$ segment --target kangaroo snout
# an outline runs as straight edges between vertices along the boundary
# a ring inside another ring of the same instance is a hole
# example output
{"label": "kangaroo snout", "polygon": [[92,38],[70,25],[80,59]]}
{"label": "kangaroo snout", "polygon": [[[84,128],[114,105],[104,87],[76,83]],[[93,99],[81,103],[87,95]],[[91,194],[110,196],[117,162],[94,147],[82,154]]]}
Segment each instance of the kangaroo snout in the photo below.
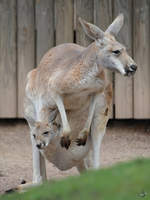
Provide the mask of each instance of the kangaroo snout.
{"label": "kangaroo snout", "polygon": [[46,142],[42,142],[40,143],[39,143],[35,146],[39,149],[42,149],[46,146],[45,143]]}
{"label": "kangaroo snout", "polygon": [[137,68],[137,66],[136,65],[132,65],[129,67],[132,71],[136,72]]}
{"label": "kangaroo snout", "polygon": [[35,146],[39,149],[41,149],[42,146],[41,143],[40,143]]}
{"label": "kangaroo snout", "polygon": [[137,69],[137,65],[133,64],[133,65],[128,66],[130,67],[126,67],[125,72],[126,72],[125,76],[127,76],[134,75]]}

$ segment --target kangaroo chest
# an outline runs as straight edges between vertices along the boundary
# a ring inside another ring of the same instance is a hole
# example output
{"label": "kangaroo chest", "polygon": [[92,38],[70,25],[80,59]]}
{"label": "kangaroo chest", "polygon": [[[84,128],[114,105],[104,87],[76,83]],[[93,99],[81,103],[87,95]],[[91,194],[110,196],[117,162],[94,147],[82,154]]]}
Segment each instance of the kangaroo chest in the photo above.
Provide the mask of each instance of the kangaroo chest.
{"label": "kangaroo chest", "polygon": [[[63,94],[63,101],[66,109],[79,109],[83,107],[86,103],[89,103],[90,97],[92,95],[96,93],[100,93],[103,92],[104,88],[105,81],[104,80],[104,71],[99,71],[99,70],[96,64],[88,70],[86,68],[86,70],[82,72],[80,69],[80,76],[78,73],[77,78],[74,74],[76,74],[74,71],[71,81],[69,84],[64,84],[65,88],[61,88],[61,90]],[[69,74],[69,77],[71,77],[71,74]],[[62,84],[63,86],[63,82],[62,80]],[[66,76],[65,81],[67,78]]]}

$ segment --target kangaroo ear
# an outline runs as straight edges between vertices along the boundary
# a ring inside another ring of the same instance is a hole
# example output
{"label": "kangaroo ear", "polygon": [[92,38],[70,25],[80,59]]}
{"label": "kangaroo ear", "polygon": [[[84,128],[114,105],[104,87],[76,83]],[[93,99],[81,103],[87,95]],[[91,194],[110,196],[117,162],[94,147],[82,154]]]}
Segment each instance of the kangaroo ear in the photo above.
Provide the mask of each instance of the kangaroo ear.
{"label": "kangaroo ear", "polygon": [[26,116],[25,117],[25,118],[27,121],[30,128],[35,126],[36,122],[35,121],[32,117]]}
{"label": "kangaroo ear", "polygon": [[51,123],[56,119],[58,112],[58,110],[56,109],[50,112],[49,120],[49,123]]}
{"label": "kangaroo ear", "polygon": [[94,40],[98,39],[102,39],[104,36],[104,32],[99,28],[97,26],[87,22],[79,17],[79,21],[81,24],[83,28],[83,29],[87,36]]}
{"label": "kangaroo ear", "polygon": [[113,34],[111,35],[117,36],[117,35],[121,29],[124,23],[124,15],[123,14],[119,14],[109,27],[107,29],[105,32],[108,33]]}

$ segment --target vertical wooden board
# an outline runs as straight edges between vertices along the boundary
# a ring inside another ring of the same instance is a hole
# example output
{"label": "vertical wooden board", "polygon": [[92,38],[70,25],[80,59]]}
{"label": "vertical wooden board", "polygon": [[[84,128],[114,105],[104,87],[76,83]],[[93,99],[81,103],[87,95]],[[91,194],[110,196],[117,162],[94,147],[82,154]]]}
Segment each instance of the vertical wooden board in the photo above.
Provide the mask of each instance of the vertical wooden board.
{"label": "vertical wooden board", "polygon": [[[101,28],[104,32],[106,30],[111,23],[112,21],[112,0],[94,0],[94,24]],[[107,70],[106,69],[106,73],[105,71],[108,81],[111,83],[113,83],[113,75],[111,71]],[[111,118],[113,118],[113,108],[112,106],[112,111]]]}
{"label": "vertical wooden board", "polygon": [[55,23],[56,31],[56,45],[63,43],[67,43],[71,42],[72,44],[73,40],[73,25],[74,19],[73,21],[74,11],[73,13],[74,4],[73,0],[56,0],[55,3],[55,13],[56,25]]}
{"label": "vertical wooden board", "polygon": [[35,67],[35,42],[35,37],[34,16],[34,0],[18,0],[17,7],[18,30],[17,43],[17,47],[18,53],[17,58],[18,56],[18,117],[23,117],[23,107],[24,93],[26,78],[28,72]]}
{"label": "vertical wooden board", "polygon": [[78,18],[80,17],[91,23],[95,22],[94,21],[94,1],[92,0],[76,0],[76,42],[81,45],[83,46],[87,46],[93,41],[89,39],[85,34],[82,27],[81,28],[81,24],[79,22]]}
{"label": "vertical wooden board", "polygon": [[148,0],[134,0],[134,30],[133,34],[134,40],[134,58],[138,66],[138,69],[134,77],[134,118],[139,118],[143,119],[150,118],[150,21],[149,23],[150,15],[150,1]]}
{"label": "vertical wooden board", "polygon": [[[125,118],[133,118],[133,84],[132,86],[133,78],[131,77],[123,77],[122,75],[115,73],[115,118],[120,118],[118,119]],[[115,0],[114,3],[114,17],[116,17],[119,13],[123,13],[124,15],[124,25],[120,32],[118,37],[117,39],[128,48],[130,49],[129,53],[132,57],[132,14],[133,10],[132,5],[132,0]]]}
{"label": "vertical wooden board", "polygon": [[94,0],[94,24],[98,26],[104,31],[106,30],[112,21],[112,0]]}
{"label": "vertical wooden board", "polygon": [[36,10],[35,8],[36,24],[36,62],[38,65],[42,57],[46,52],[48,50],[52,47],[54,46],[54,0],[36,0],[35,2]]}
{"label": "vertical wooden board", "polygon": [[16,102],[17,104],[16,97],[16,46],[16,0],[1,0],[0,3],[0,117],[3,118],[15,118],[16,116]]}

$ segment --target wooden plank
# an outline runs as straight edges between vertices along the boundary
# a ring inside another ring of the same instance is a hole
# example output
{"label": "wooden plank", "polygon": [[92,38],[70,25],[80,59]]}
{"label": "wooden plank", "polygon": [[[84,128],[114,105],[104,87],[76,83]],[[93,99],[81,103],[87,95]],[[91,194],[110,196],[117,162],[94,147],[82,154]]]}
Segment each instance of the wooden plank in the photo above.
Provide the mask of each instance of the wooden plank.
{"label": "wooden plank", "polygon": [[150,37],[150,25],[149,21],[150,17],[150,1],[148,0],[135,0],[134,3],[134,32],[134,58],[138,65],[138,69],[135,75],[134,80],[134,118],[138,118],[145,119],[150,118],[150,66],[150,41],[149,43]]}
{"label": "wooden plank", "polygon": [[54,46],[54,0],[36,0],[35,3],[35,7],[36,7],[35,11],[36,21],[36,63],[38,64],[40,61],[42,57],[46,52],[49,49]]}
{"label": "wooden plank", "polygon": [[98,26],[104,31],[106,30],[112,21],[112,0],[94,0],[94,24],[96,24]]}
{"label": "wooden plank", "polygon": [[35,36],[34,17],[34,0],[19,0],[18,3],[17,7],[18,7],[17,11],[18,11],[17,15],[18,23],[18,35],[17,39],[18,47],[17,46],[18,52],[18,100],[18,117],[23,117],[23,108],[24,90],[25,86],[26,76],[29,71],[35,67],[35,47],[34,49],[35,43]]}
{"label": "wooden plank", "polygon": [[81,45],[83,46],[87,46],[93,41],[89,39],[85,34],[82,27],[81,28],[81,24],[79,22],[78,18],[80,17],[91,23],[95,22],[94,21],[94,1],[88,0],[76,0],[76,42]]}
{"label": "wooden plank", "polygon": [[11,118],[16,117],[16,102],[17,104],[16,97],[16,67],[16,0],[1,0],[0,3],[0,117],[3,118]]}
{"label": "wooden plank", "polygon": [[[112,21],[112,0],[94,0],[94,24],[101,28],[104,32],[106,30],[111,23]],[[106,75],[109,82],[113,83],[113,73],[108,70],[105,71]],[[112,107],[112,111],[111,118],[113,118],[113,105]]]}
{"label": "wooden plank", "polygon": [[56,22],[55,27],[56,25],[56,45],[63,43],[67,43],[71,42],[72,44],[73,40],[73,14],[74,16],[73,7],[74,7],[73,0],[56,0],[55,3],[55,16]]}
{"label": "wooden plank", "polygon": [[[119,119],[124,118],[133,118],[133,84],[132,86],[133,78],[131,77],[123,77],[122,75],[115,73],[115,118]],[[114,3],[114,17],[116,17],[119,13],[123,13],[125,18],[125,22],[123,27],[119,34],[119,36],[118,38],[120,42],[130,49],[129,53],[132,57],[132,11],[133,13],[132,4],[132,0],[115,0]]]}

